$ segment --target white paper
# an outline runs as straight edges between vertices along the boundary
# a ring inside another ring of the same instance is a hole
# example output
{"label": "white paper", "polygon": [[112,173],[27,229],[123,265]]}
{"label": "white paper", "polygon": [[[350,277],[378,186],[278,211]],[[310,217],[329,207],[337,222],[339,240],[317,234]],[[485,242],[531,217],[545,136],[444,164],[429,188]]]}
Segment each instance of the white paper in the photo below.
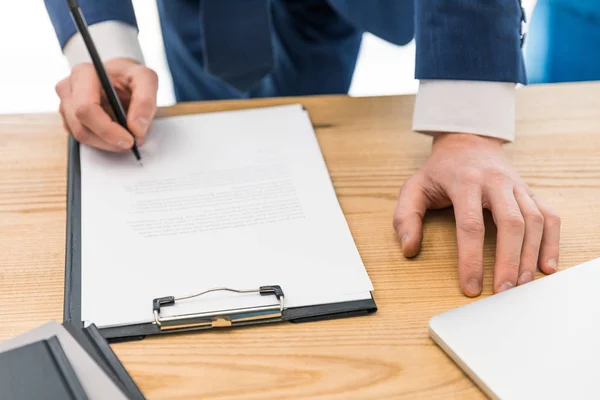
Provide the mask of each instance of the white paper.
{"label": "white paper", "polygon": [[[364,298],[373,288],[357,250],[336,196],[308,115],[299,105],[166,118],[154,122],[146,144],[140,149],[144,165],[140,167],[130,153],[109,153],[81,146],[82,232],[82,318],[101,327],[152,321],[152,300],[157,297],[187,295],[215,287],[251,289],[266,285],[280,285],[285,293],[286,307],[297,307]],[[230,294],[221,294],[208,300],[224,309],[236,302]],[[269,301],[258,296],[258,302]]]}

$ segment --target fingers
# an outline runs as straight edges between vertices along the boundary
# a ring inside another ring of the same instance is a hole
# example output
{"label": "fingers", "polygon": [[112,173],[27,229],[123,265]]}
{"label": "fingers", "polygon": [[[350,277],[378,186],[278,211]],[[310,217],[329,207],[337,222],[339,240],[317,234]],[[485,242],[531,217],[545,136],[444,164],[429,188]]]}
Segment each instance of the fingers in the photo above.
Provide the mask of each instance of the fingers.
{"label": "fingers", "polygon": [[71,95],[69,80],[64,80],[59,83],[56,88],[57,93],[61,99],[60,111],[63,121],[63,126],[78,142],[105,150],[110,151],[119,151],[120,149],[106,142],[91,132],[81,124],[75,115]]}
{"label": "fingers", "polygon": [[544,218],[544,224],[538,263],[542,271],[547,274],[552,274],[558,270],[560,231],[561,222],[559,217],[547,206],[540,200],[535,197],[533,199]]}
{"label": "fingers", "polygon": [[525,221],[514,195],[512,185],[506,184],[493,184],[488,187],[487,194],[487,198],[488,202],[491,206],[491,210],[498,230],[497,238],[496,257],[496,261],[494,269],[494,279],[493,288],[495,293],[501,292],[516,286],[518,277],[521,254],[525,233]]}
{"label": "fingers", "polygon": [[94,68],[91,64],[80,64],[73,69],[70,80],[71,88],[71,105],[69,112],[73,114],[79,123],[104,141],[115,148],[123,150],[131,149],[134,143],[131,135],[122,127],[118,123],[114,122],[101,106],[102,88]]}
{"label": "fingers", "polygon": [[55,88],[57,94],[61,100],[59,108],[59,112],[62,121],[63,127],[67,132],[71,133],[65,116],[65,111],[64,107],[65,103],[63,98],[66,94],[70,95],[70,91],[68,78],[65,78],[58,83]]}
{"label": "fingers", "polygon": [[405,257],[414,257],[419,253],[423,236],[422,227],[422,221],[427,209],[429,208],[429,202],[427,197],[420,182],[421,176],[415,175],[406,182],[401,189],[395,212],[393,223],[394,228],[401,242],[402,251]]}
{"label": "fingers", "polygon": [[472,297],[477,296],[481,293],[483,278],[483,252],[485,232],[485,227],[483,217],[481,185],[472,185],[465,188],[452,199],[453,200],[456,223],[459,264],[459,281],[462,292],[466,295]]}
{"label": "fingers", "polygon": [[525,233],[522,248],[520,261],[519,274],[516,284],[521,285],[533,281],[537,268],[539,253],[544,227],[544,217],[531,197],[524,188],[519,187],[515,187],[514,194],[525,223]]}
{"label": "fingers", "polygon": [[155,72],[147,68],[140,67],[135,69],[130,78],[131,99],[128,110],[128,126],[136,137],[139,145],[145,141],[145,137],[156,112],[158,84],[158,77]]}

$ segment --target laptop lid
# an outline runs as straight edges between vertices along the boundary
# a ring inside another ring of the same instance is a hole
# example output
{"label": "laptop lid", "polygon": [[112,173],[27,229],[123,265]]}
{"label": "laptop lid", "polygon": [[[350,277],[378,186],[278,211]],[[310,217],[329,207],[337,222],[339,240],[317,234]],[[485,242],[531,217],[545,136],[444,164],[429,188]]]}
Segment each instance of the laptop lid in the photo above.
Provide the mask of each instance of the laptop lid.
{"label": "laptop lid", "polygon": [[429,328],[431,337],[489,397],[501,399],[579,399],[600,398],[600,259],[596,259],[498,294],[474,302],[434,317],[430,321]]}

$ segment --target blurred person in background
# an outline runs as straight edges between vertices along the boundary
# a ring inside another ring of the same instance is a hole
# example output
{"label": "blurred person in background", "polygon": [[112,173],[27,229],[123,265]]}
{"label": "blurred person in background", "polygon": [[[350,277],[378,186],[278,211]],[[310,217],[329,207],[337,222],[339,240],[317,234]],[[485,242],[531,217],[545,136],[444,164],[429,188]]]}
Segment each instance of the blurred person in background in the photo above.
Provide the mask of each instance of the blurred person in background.
{"label": "blurred person in background", "polygon": [[538,0],[529,23],[525,53],[526,66],[529,84],[600,80],[600,0]]}
{"label": "blurred person in background", "polygon": [[[493,287],[495,293],[532,281],[538,267],[547,274],[558,270],[560,220],[509,164],[502,145],[514,141],[516,84],[527,82],[522,52],[524,11],[518,0],[157,0],[165,50],[178,102],[207,100],[348,93],[364,31],[400,46],[416,39],[416,78],[420,80],[413,118],[413,131],[433,136],[431,153],[419,170],[402,184],[393,220],[402,253],[408,258],[418,255],[423,237],[423,219],[427,210],[453,206],[457,225],[459,287],[465,295],[478,297],[483,287],[484,208],[492,212],[498,231]],[[128,126],[142,147],[156,111],[157,74],[145,66],[137,34],[137,23],[131,0],[79,0],[101,57],[128,111]],[[58,83],[56,89],[61,101],[60,112],[67,130],[81,143],[109,151],[127,151],[134,143],[129,134],[109,117],[100,84],[85,47],[71,19],[65,0],[44,0],[60,44],[72,68],[70,76]]]}

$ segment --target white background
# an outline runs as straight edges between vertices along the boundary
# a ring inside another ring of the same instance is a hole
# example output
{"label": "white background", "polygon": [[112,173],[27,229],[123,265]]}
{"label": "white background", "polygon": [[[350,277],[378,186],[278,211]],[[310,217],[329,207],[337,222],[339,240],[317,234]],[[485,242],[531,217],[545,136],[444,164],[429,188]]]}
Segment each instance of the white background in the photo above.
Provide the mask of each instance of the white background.
{"label": "white background", "polygon": [[[53,89],[57,82],[69,74],[68,67],[63,57],[51,23],[42,0],[20,0],[16,1],[0,0],[0,113],[52,112],[57,110],[59,101]],[[406,46],[398,47],[385,42],[367,33],[364,39],[350,92],[354,96],[416,93],[419,84],[414,78],[414,65],[415,47],[413,42]],[[159,25],[156,2],[147,0],[133,0],[140,28],[140,37],[147,64],[158,72],[160,81],[158,105],[168,105],[174,102],[169,73],[165,62]],[[530,10],[536,0],[525,0],[524,2]]]}

